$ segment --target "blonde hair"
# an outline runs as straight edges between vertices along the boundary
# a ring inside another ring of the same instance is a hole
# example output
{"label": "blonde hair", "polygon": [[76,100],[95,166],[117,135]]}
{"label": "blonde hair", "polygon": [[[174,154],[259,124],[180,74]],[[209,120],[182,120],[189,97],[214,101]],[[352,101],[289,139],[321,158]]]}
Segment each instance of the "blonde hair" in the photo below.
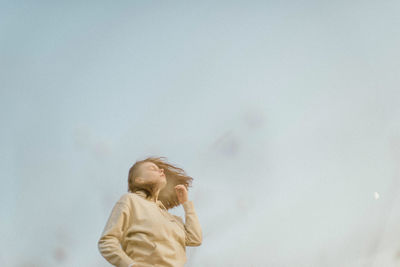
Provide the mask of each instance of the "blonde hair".
{"label": "blonde hair", "polygon": [[151,196],[153,189],[154,185],[150,184],[140,184],[135,181],[135,178],[140,175],[140,171],[139,167],[142,163],[147,162],[151,162],[155,164],[160,168],[163,169],[167,179],[167,183],[165,187],[160,191],[158,198],[163,204],[167,209],[174,208],[180,204],[177,197],[175,190],[175,185],[181,184],[185,186],[187,190],[192,184],[193,178],[187,175],[184,170],[167,162],[167,157],[148,157],[148,158],[141,160],[136,161],[130,169],[128,176],[128,191],[133,193],[139,190],[146,192],[147,197]]}

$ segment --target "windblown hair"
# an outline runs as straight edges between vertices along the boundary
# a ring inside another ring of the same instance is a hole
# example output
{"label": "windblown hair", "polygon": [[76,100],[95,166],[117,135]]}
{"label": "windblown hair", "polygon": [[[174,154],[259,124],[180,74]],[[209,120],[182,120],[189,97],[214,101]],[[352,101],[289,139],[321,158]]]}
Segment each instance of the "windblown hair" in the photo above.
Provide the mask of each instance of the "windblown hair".
{"label": "windblown hair", "polygon": [[193,178],[187,175],[184,170],[167,162],[167,157],[148,157],[147,159],[141,160],[136,161],[130,169],[128,176],[128,191],[133,193],[139,190],[144,191],[149,198],[152,194],[154,185],[150,184],[140,184],[135,182],[135,178],[140,175],[140,171],[139,167],[142,163],[147,162],[151,162],[157,165],[158,167],[163,169],[166,176],[167,182],[166,186],[160,191],[158,198],[163,204],[167,209],[174,208],[180,204],[177,197],[175,189],[175,185],[181,184],[185,186],[187,190],[192,184]]}

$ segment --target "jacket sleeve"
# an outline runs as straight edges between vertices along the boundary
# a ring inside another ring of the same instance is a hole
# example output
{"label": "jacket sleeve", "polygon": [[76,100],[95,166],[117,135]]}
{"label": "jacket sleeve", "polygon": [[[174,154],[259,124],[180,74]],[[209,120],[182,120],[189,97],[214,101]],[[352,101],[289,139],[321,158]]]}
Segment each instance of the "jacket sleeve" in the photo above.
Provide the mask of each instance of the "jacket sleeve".
{"label": "jacket sleeve", "polygon": [[200,246],[202,242],[202,231],[197,215],[195,211],[193,202],[189,200],[182,204],[185,212],[185,222],[184,226],[186,233],[186,246]]}
{"label": "jacket sleeve", "polygon": [[104,229],[98,242],[98,248],[103,257],[110,263],[114,266],[121,267],[128,267],[135,262],[130,258],[121,247],[121,243],[124,233],[128,227],[131,217],[131,213],[128,205],[124,202],[118,201],[114,206],[109,217]]}

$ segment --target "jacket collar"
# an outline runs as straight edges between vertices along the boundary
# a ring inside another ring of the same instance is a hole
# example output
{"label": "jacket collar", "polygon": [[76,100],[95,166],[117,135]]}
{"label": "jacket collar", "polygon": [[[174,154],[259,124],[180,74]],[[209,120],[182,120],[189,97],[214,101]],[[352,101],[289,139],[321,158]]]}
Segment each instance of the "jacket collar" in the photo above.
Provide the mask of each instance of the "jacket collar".
{"label": "jacket collar", "polygon": [[157,200],[157,202],[155,202],[146,198],[146,193],[143,191],[139,190],[135,192],[134,193],[138,195],[144,199],[150,202],[157,204],[157,206],[161,208],[166,210],[165,206],[163,204],[160,200]]}

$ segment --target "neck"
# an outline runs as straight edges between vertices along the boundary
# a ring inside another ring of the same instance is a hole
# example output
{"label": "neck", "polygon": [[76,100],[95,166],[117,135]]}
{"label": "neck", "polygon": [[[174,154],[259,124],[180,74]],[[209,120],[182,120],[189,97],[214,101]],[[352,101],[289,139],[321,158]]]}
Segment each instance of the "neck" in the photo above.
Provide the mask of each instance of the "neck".
{"label": "neck", "polygon": [[153,191],[155,192],[152,192],[152,196],[150,197],[150,201],[151,200],[155,202],[157,202],[160,190],[161,189],[157,188]]}

